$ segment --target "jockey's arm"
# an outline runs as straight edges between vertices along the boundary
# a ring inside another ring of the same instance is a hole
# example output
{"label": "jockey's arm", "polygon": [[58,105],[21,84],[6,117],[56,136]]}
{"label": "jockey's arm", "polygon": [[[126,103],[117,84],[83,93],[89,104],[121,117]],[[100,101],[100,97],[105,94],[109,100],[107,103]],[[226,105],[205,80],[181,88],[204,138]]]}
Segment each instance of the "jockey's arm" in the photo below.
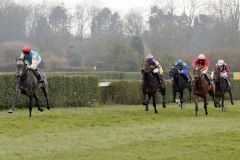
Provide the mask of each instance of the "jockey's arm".
{"label": "jockey's arm", "polygon": [[203,68],[204,70],[208,70],[209,62],[208,58],[206,58],[205,61]]}
{"label": "jockey's arm", "polygon": [[183,69],[179,72],[183,74],[188,74],[188,67],[186,63],[183,67]]}
{"label": "jockey's arm", "polygon": [[30,65],[30,64],[26,59],[24,54],[22,53],[21,52],[20,59],[22,59],[26,65]]}
{"label": "jockey's arm", "polygon": [[41,61],[41,57],[40,56],[36,57],[38,56],[33,56],[32,60],[32,64],[28,67],[34,70],[37,69],[38,66]]}
{"label": "jockey's arm", "polygon": [[155,65],[151,65],[149,66],[151,70],[153,70],[157,67]]}
{"label": "jockey's arm", "polygon": [[231,72],[230,71],[229,65],[226,64],[226,71],[229,78]]}
{"label": "jockey's arm", "polygon": [[22,53],[21,52],[20,59],[24,60],[24,54]]}
{"label": "jockey's arm", "polygon": [[197,61],[198,63],[198,58],[195,58],[192,62],[192,67],[194,67],[198,64]]}

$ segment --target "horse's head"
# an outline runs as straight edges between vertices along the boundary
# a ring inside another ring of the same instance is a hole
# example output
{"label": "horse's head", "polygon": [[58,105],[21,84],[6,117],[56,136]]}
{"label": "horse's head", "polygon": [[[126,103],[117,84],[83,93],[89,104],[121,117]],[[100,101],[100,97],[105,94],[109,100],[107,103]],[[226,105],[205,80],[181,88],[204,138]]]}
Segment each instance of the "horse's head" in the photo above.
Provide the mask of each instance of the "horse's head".
{"label": "horse's head", "polygon": [[17,78],[22,77],[26,70],[26,66],[23,60],[21,59],[16,59],[16,76]]}
{"label": "horse's head", "polygon": [[200,66],[199,67],[198,65],[194,67],[193,71],[193,75],[195,80],[199,79],[202,75],[203,74]]}
{"label": "horse's head", "polygon": [[220,69],[216,68],[215,68],[213,76],[213,79],[216,80],[220,78],[221,77],[221,73]]}
{"label": "horse's head", "polygon": [[172,78],[178,78],[179,74],[179,70],[178,66],[174,65],[175,66],[172,66],[169,72],[169,77]]}
{"label": "horse's head", "polygon": [[146,68],[142,68],[141,71],[143,75],[143,80],[145,81],[149,81],[154,78],[154,74],[151,68],[147,67]]}

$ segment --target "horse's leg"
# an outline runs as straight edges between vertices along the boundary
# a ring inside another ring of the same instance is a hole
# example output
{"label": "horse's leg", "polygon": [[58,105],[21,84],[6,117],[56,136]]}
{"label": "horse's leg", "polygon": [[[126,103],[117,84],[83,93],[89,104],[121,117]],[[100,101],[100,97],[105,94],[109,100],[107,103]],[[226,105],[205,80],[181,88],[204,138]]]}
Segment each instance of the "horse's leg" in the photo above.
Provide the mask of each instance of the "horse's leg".
{"label": "horse's leg", "polygon": [[207,106],[207,97],[205,97],[207,96],[203,97],[204,101],[204,105],[205,115],[207,116],[208,115]]}
{"label": "horse's leg", "polygon": [[166,88],[162,88],[161,93],[163,98],[162,99],[162,104],[163,108],[166,108],[165,100]]}
{"label": "horse's leg", "polygon": [[34,97],[37,105],[38,106],[38,110],[42,112],[44,110],[40,107],[39,103],[38,98],[36,94],[37,93],[34,93]]}
{"label": "horse's leg", "polygon": [[29,106],[28,104],[29,110],[29,119],[31,116],[32,108],[32,104],[33,98],[31,95],[29,98]]}
{"label": "horse's leg", "polygon": [[195,116],[197,116],[198,110],[198,98],[195,94],[194,96],[195,108]]}
{"label": "horse's leg", "polygon": [[173,103],[177,102],[176,101],[176,91],[173,87]]}
{"label": "horse's leg", "polygon": [[146,94],[142,92],[142,105],[146,105]]}
{"label": "horse's leg", "polygon": [[14,98],[14,101],[11,107],[9,108],[8,113],[13,113],[15,106],[17,106],[19,102],[20,93],[21,93],[20,89],[17,89],[16,92],[16,94]]}
{"label": "horse's leg", "polygon": [[188,87],[189,93],[189,101],[191,104],[192,100],[192,87]]}
{"label": "horse's leg", "polygon": [[232,106],[233,104],[234,106],[234,101],[233,101],[231,89],[229,89],[228,93],[229,93]]}
{"label": "horse's leg", "polygon": [[215,97],[215,92],[214,88],[211,88],[208,93],[209,93],[209,94],[212,98],[213,99],[215,108],[219,106],[217,105]]}
{"label": "horse's leg", "polygon": [[48,97],[48,92],[45,86],[41,88],[44,94],[46,101],[47,105],[47,109],[51,109],[50,108]]}
{"label": "horse's leg", "polygon": [[180,104],[182,110],[183,98],[183,90],[181,90],[180,93]]}
{"label": "horse's leg", "polygon": [[153,105],[155,114],[159,113],[158,112],[156,106],[156,97],[154,93],[152,97],[153,101]]}
{"label": "horse's leg", "polygon": [[218,107],[220,108],[221,106],[221,97],[219,95],[216,99],[216,96],[215,98],[217,102],[216,102]]}
{"label": "horse's leg", "polygon": [[145,111],[149,111],[149,107],[148,107],[150,99],[151,99],[151,97],[148,93],[148,99],[146,99],[146,104]]}
{"label": "horse's leg", "polygon": [[224,100],[225,96],[223,92],[221,96],[222,100],[221,105],[222,109],[222,113],[224,110]]}

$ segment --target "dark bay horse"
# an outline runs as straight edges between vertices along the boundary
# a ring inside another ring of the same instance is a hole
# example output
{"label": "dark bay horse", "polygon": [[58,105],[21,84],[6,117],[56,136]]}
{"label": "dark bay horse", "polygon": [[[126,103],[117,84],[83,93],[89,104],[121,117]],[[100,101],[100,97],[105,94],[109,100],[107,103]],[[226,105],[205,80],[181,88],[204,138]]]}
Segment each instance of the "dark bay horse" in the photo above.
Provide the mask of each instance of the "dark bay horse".
{"label": "dark bay horse", "polygon": [[209,94],[213,99],[215,108],[216,107],[217,107],[215,99],[215,84],[213,83],[209,84],[209,83],[205,78],[201,70],[201,67],[199,66],[195,66],[193,70],[194,80],[193,86],[192,89],[194,98],[195,106],[195,114],[197,117],[198,109],[198,97],[202,97],[204,101],[204,107],[206,116],[208,115],[207,106],[207,96],[208,92]]}
{"label": "dark bay horse", "polygon": [[[225,93],[228,92],[230,96],[231,103],[232,105],[234,104],[232,96],[231,87],[229,83],[228,85],[228,80],[222,77],[221,77],[220,73],[221,74],[220,70],[216,68],[214,72],[214,80],[216,88],[216,91],[215,96],[218,101],[217,103],[218,107],[223,107],[222,108],[222,113],[224,110],[224,105]],[[221,106],[220,105],[221,102]]]}
{"label": "dark bay horse", "polygon": [[46,101],[47,105],[47,109],[50,109],[50,106],[48,100],[48,92],[47,87],[48,85],[47,80],[45,75],[43,76],[44,80],[44,82],[43,83],[39,83],[37,78],[31,69],[28,69],[26,65],[22,59],[17,59],[16,62],[16,92],[13,105],[11,107],[8,112],[11,113],[13,112],[15,107],[18,103],[20,95],[21,94],[23,94],[29,97],[29,102],[28,106],[29,110],[29,117],[31,117],[32,107],[32,102],[34,97],[35,100],[39,111],[43,111],[39,104],[37,94],[36,96],[36,91],[39,87],[43,91]]}
{"label": "dark bay horse", "polygon": [[173,99],[173,102],[176,102],[176,96],[177,92],[179,92],[180,104],[180,105],[182,109],[183,99],[183,94],[185,89],[187,88],[189,92],[189,100],[191,103],[192,97],[192,91],[191,78],[190,76],[190,81],[186,80],[180,73],[180,68],[179,70],[178,66],[174,65],[175,66],[172,66],[169,72],[169,76],[172,80]]}
{"label": "dark bay horse", "polygon": [[[141,71],[143,75],[142,92],[142,104],[146,106],[145,110],[148,111],[149,111],[148,105],[150,100],[152,98],[154,110],[155,113],[158,113],[158,111],[156,107],[156,95],[157,91],[160,91],[163,97],[163,101],[162,104],[164,108],[166,107],[165,102],[165,97],[166,87],[164,87],[165,83],[166,82],[162,82],[160,85],[156,77],[151,69],[145,68],[146,69],[141,69]],[[148,97],[146,100],[146,96],[148,96]]]}

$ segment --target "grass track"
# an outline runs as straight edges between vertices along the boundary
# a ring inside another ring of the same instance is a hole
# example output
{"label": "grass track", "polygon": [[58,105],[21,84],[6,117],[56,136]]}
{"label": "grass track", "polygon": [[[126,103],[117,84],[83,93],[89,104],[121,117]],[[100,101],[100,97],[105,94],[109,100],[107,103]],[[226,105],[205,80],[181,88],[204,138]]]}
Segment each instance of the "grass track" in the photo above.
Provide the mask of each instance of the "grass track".
{"label": "grass track", "polygon": [[50,160],[54,159],[61,160],[145,160],[209,160],[229,159],[234,160],[240,159],[240,101],[232,107],[227,101],[227,111],[223,113],[218,109],[213,108],[212,104],[209,105],[209,116],[205,117],[202,103],[199,112],[199,116],[195,118],[193,104],[185,105],[183,110],[172,104],[168,104],[167,109],[159,108],[159,115],[154,115],[152,106],[149,112],[145,112],[143,106],[109,106],[90,108],[68,108],[54,109],[41,113],[34,108],[33,113],[33,117],[29,119],[27,110],[18,110],[13,114],[9,114],[5,111],[0,112],[0,160]]}

